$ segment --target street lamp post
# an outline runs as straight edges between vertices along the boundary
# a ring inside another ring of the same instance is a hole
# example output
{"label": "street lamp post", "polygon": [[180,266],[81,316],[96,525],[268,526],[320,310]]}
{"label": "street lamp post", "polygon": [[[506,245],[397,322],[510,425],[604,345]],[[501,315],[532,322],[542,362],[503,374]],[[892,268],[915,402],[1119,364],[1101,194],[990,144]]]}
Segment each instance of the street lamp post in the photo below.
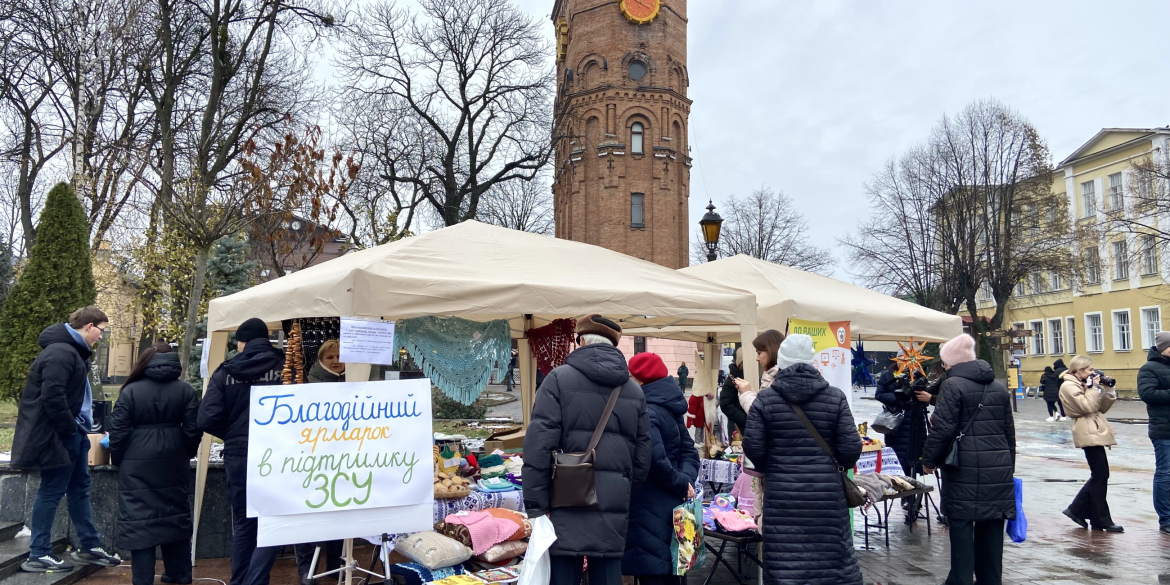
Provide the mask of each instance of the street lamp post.
{"label": "street lamp post", "polygon": [[704,240],[707,250],[707,260],[710,262],[716,260],[717,256],[718,243],[721,227],[723,220],[715,211],[715,207],[709,199],[709,204],[706,208],[707,212],[703,217],[699,223],[701,227]]}

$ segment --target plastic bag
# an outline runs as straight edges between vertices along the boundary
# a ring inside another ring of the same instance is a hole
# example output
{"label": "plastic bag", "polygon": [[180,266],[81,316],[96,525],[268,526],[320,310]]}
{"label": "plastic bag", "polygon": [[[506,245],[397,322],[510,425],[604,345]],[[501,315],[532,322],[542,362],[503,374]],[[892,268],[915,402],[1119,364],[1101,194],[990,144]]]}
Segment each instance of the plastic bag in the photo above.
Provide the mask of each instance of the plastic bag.
{"label": "plastic bag", "polygon": [[679,576],[686,575],[693,567],[701,567],[705,561],[705,552],[703,546],[704,530],[703,521],[703,506],[700,499],[696,498],[687,501],[673,510],[673,536],[671,544],[671,550],[673,562],[673,574]]}
{"label": "plastic bag", "polygon": [[1025,541],[1027,532],[1027,522],[1023,507],[1023,482],[1019,477],[1013,478],[1015,495],[1016,516],[1016,520],[1009,520],[1005,522],[1006,531],[1011,540],[1016,543],[1021,543]]}
{"label": "plastic bag", "polygon": [[551,577],[551,563],[549,549],[556,539],[555,531],[550,518],[547,514],[531,520],[532,529],[517,585],[548,585]]}

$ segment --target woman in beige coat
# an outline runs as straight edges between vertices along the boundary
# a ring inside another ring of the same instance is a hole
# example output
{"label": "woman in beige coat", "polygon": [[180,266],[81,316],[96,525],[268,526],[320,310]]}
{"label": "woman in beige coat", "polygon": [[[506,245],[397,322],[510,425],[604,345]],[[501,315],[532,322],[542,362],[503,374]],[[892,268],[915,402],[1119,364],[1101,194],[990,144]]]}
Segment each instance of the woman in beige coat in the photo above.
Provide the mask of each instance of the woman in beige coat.
{"label": "woman in beige coat", "polygon": [[1073,419],[1073,436],[1075,446],[1084,450],[1091,473],[1091,477],[1082,488],[1072,503],[1063,513],[1083,528],[1088,528],[1091,521],[1092,529],[1110,532],[1122,532],[1123,528],[1113,523],[1106,498],[1109,469],[1106,447],[1116,444],[1115,433],[1104,415],[1118,398],[1114,388],[1101,388],[1098,384],[1099,374],[1095,374],[1092,359],[1078,355],[1072,359],[1066,372],[1061,375],[1062,383],[1058,394],[1067,415]]}

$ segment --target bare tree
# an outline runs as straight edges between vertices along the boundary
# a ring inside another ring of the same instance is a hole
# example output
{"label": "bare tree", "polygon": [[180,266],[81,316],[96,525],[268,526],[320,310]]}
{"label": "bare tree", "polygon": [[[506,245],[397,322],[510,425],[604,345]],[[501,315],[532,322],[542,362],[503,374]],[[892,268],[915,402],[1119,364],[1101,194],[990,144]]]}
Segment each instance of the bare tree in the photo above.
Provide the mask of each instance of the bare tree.
{"label": "bare tree", "polygon": [[953,263],[945,260],[949,249],[943,244],[942,229],[934,208],[939,188],[930,181],[936,176],[932,171],[931,150],[921,147],[916,147],[898,159],[891,161],[865,186],[870,200],[870,212],[858,227],[857,233],[839,241],[846,251],[852,272],[863,279],[869,287],[933,309],[953,314],[961,307],[963,299],[951,270]]}
{"label": "bare tree", "polygon": [[[730,197],[718,207],[723,220],[717,255],[723,257],[743,254],[774,263],[814,272],[822,272],[832,267],[834,263],[830,250],[810,244],[808,224],[787,195],[762,186],[745,198]],[[706,261],[706,248],[700,233],[692,244],[692,258],[698,262]]]}
{"label": "bare tree", "polygon": [[485,194],[481,202],[479,217],[484,222],[503,227],[547,235],[552,235],[554,230],[551,189],[547,182],[536,179],[531,181],[511,181],[499,184]]}
{"label": "bare tree", "polygon": [[1165,281],[1167,277],[1160,268],[1163,254],[1170,245],[1170,226],[1165,219],[1170,213],[1170,154],[1156,149],[1147,155],[1136,158],[1130,165],[1128,187],[1130,197],[1121,199],[1126,202],[1123,206],[1109,205],[1095,224],[1085,227],[1084,231],[1096,235],[1096,245],[1109,245],[1120,236],[1124,237],[1128,254],[1127,261],[1138,267],[1143,275],[1159,273]]}
{"label": "bare tree", "polygon": [[551,48],[535,21],[507,0],[421,0],[421,14],[415,15],[384,0],[363,10],[336,63],[345,76],[340,90],[348,102],[340,112],[341,122],[362,155],[360,162],[381,195],[388,192],[398,208],[390,210],[396,217],[405,209],[407,229],[416,204],[430,205],[448,226],[479,216],[481,198],[496,186],[511,181],[531,181],[551,157],[552,102],[555,82]]}

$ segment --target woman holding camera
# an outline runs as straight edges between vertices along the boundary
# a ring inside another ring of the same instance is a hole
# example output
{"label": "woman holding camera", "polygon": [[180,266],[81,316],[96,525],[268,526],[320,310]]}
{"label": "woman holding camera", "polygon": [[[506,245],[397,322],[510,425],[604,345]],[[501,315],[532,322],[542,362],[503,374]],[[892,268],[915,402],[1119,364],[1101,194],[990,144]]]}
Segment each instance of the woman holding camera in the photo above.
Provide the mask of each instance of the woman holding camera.
{"label": "woman holding camera", "polygon": [[1067,415],[1073,418],[1073,436],[1075,446],[1084,450],[1091,473],[1091,477],[1082,488],[1072,503],[1063,513],[1083,528],[1089,528],[1111,532],[1123,532],[1123,528],[1113,523],[1107,501],[1107,484],[1109,476],[1109,466],[1105,448],[1116,444],[1115,432],[1104,415],[1118,398],[1111,379],[1106,379],[1106,388],[1100,384],[1102,375],[1094,371],[1092,359],[1078,355],[1071,360],[1067,370],[1061,377],[1063,381],[1058,394]]}

